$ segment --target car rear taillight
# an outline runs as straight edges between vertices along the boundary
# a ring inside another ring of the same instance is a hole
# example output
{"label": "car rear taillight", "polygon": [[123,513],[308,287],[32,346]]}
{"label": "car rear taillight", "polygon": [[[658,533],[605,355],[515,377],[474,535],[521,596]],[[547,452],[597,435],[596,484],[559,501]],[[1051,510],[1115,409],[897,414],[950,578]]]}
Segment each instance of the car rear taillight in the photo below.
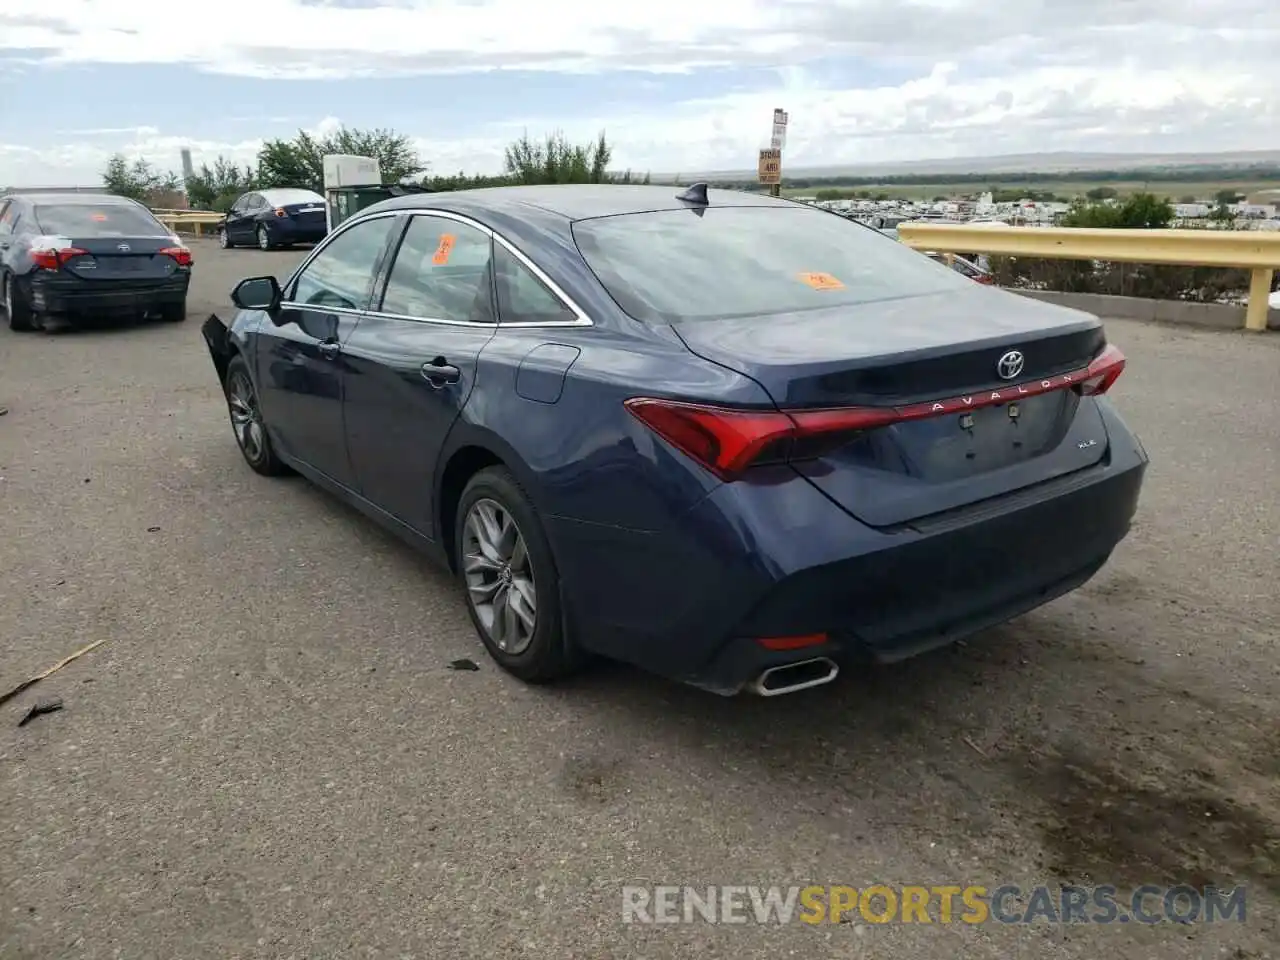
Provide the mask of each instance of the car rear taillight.
{"label": "car rear taillight", "polygon": [[736,479],[749,467],[816,457],[847,441],[850,434],[896,422],[901,417],[897,408],[847,408],[809,411],[747,410],[723,408],[651,398],[635,398],[624,402],[627,409],[653,431],[726,481]]}
{"label": "car rear taillight", "polygon": [[282,218],[288,215],[286,210],[283,207],[274,209],[274,215],[278,218]]}
{"label": "car rear taillight", "polygon": [[1077,385],[1076,390],[1084,396],[1094,396],[1106,393],[1119,377],[1125,368],[1126,359],[1121,351],[1113,345],[1108,345],[1099,356],[1091,362],[1085,374],[1085,380]]}
{"label": "car rear taillight", "polygon": [[192,266],[193,262],[193,256],[188,248],[180,246],[163,248],[159,253],[170,257],[175,260],[179,266],[188,267]]}
{"label": "car rear taillight", "polygon": [[851,407],[808,410],[734,409],[648,397],[628,399],[624,404],[628,411],[653,431],[725,481],[736,480],[750,467],[819,458],[842,446],[864,431],[1009,403],[1058,390],[1071,389],[1086,397],[1106,393],[1123,371],[1126,359],[1116,347],[1109,345],[1087,368],[1038,380],[1004,386],[968,396],[946,398],[893,407]]}
{"label": "car rear taillight", "polygon": [[87,255],[88,251],[73,246],[59,249],[34,249],[29,253],[34,264],[41,269],[56,271],[69,260],[77,256]]}

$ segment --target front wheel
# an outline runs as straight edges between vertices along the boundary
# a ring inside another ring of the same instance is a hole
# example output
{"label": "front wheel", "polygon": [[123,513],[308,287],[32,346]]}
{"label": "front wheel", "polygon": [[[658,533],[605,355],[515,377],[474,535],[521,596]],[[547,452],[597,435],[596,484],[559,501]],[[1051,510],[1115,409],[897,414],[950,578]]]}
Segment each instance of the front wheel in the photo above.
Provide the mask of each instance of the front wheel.
{"label": "front wheel", "polygon": [[234,246],[225,227],[218,229],[218,242],[221,249],[230,249]]}
{"label": "front wheel", "polygon": [[514,476],[502,466],[480,470],[466,485],[459,504],[455,532],[456,566],[465,588],[468,612],[490,656],[506,671],[528,683],[545,683],[569,674],[579,666],[580,658],[565,631],[558,574],[548,541],[534,507]]}
{"label": "front wheel", "polygon": [[256,472],[265,476],[278,476],[290,472],[288,467],[277,457],[263,420],[256,392],[246,362],[237,354],[228,365],[225,384],[225,391],[231,421],[238,445],[248,465]]}

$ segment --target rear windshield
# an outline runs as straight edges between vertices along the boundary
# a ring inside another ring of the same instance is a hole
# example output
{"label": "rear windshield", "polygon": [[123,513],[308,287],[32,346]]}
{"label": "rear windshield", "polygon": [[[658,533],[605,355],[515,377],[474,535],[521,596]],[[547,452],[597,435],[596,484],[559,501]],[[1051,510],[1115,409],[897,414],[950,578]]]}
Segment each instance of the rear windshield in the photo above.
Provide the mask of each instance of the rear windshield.
{"label": "rear windshield", "polygon": [[308,190],[294,189],[280,189],[262,192],[262,196],[272,205],[278,206],[302,204],[323,204],[325,200],[321,196]]}
{"label": "rear windshield", "polygon": [[826,212],[797,205],[793,207],[715,207],[630,214],[578,221],[572,231],[586,262],[622,308],[637,319],[673,322],[786,313],[949,291],[972,283],[951,270],[871,229]]}
{"label": "rear windshield", "polygon": [[166,236],[169,232],[147,211],[131,205],[109,203],[100,205],[87,204],[39,205],[35,207],[34,216],[39,229],[45,233],[73,237],[147,237]]}

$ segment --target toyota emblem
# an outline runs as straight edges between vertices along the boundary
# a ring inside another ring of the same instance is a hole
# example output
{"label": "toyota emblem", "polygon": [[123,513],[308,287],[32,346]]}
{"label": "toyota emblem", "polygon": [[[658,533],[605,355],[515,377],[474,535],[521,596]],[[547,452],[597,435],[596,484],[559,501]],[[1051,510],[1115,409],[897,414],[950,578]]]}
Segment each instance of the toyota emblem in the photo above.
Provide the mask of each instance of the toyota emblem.
{"label": "toyota emblem", "polygon": [[1019,351],[1014,350],[1008,352],[1001,356],[997,363],[997,373],[1001,379],[1010,380],[1022,373],[1025,363],[1024,355]]}
{"label": "toyota emblem", "polygon": [[126,243],[119,243],[117,246],[117,250],[123,253],[126,253],[131,251],[130,245]]}

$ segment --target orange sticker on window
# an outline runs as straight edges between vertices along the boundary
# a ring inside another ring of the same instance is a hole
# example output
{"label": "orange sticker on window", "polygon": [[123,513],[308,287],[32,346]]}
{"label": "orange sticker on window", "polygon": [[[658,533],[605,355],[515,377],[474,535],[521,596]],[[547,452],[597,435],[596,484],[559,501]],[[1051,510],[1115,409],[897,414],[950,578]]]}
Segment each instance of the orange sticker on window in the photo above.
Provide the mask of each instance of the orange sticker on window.
{"label": "orange sticker on window", "polygon": [[447,264],[452,250],[456,242],[456,237],[451,234],[442,234],[436,251],[432,259],[433,264],[442,266]]}
{"label": "orange sticker on window", "polygon": [[101,213],[94,213],[91,215],[91,219],[97,222],[106,222],[108,218],[105,214]]}
{"label": "orange sticker on window", "polygon": [[844,284],[836,278],[830,274],[821,272],[805,272],[798,275],[798,279],[816,290],[836,290],[844,288]]}

